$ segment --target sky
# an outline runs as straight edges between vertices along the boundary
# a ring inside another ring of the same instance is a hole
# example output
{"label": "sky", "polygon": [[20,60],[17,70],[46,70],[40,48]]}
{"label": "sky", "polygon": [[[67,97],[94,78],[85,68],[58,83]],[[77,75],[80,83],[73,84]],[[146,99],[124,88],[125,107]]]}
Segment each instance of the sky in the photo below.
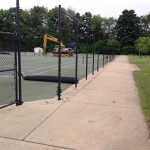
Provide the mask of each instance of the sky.
{"label": "sky", "polygon": [[[47,9],[51,9],[55,7],[56,6],[60,5],[65,8],[71,8],[76,11],[74,12],[79,12],[81,15],[88,11],[92,13],[92,15],[101,15],[99,16],[108,18],[111,17],[118,18],[120,14],[121,15],[123,10],[126,9],[130,10],[133,9],[138,16],[141,16],[146,15],[150,13],[150,0],[73,0],[75,1],[69,0],[20,0],[20,8],[25,9],[29,9],[34,7],[35,6],[43,6],[49,8]],[[0,9],[8,9],[11,7],[15,7],[16,3],[16,0],[0,0]]]}

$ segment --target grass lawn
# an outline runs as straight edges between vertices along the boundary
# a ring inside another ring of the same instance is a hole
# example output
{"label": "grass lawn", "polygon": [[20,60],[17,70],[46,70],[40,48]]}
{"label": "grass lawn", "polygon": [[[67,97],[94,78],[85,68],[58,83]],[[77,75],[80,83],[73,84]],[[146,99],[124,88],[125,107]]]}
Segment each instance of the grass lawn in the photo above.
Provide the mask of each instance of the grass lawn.
{"label": "grass lawn", "polygon": [[139,56],[129,56],[129,59],[130,63],[137,64],[141,70],[142,71],[137,71],[133,72],[133,75],[139,92],[141,103],[142,108],[145,115],[146,120],[148,124],[149,130],[150,128],[150,56],[144,57],[144,55],[141,59]]}

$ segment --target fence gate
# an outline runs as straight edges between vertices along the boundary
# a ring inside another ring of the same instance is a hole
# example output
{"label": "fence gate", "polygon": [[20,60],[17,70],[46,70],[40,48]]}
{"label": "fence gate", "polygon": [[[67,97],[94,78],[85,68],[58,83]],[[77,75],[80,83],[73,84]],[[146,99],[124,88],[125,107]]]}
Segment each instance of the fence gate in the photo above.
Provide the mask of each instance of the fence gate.
{"label": "fence gate", "polygon": [[12,104],[16,103],[18,98],[17,81],[17,57],[15,39],[15,34],[11,33],[8,33],[0,32],[0,108],[3,108]]}

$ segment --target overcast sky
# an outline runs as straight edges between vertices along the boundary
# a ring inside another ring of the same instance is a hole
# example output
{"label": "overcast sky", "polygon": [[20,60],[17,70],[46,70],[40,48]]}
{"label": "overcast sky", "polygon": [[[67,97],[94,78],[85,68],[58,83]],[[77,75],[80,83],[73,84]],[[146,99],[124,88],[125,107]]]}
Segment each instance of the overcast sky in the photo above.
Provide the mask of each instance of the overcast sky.
{"label": "overcast sky", "polygon": [[[103,17],[107,17],[107,18],[111,17],[118,18],[121,14],[124,9],[129,9],[127,10],[134,9],[136,14],[139,16],[146,15],[149,13],[150,13],[150,0],[73,0],[75,1],[71,0],[20,0],[20,7],[23,9],[28,9],[38,5],[39,6],[43,6],[49,8],[47,9],[51,9],[55,7],[56,6],[60,5],[65,8],[69,8],[69,7],[73,9],[81,14],[82,14],[88,11],[92,13],[94,15],[100,15]],[[16,0],[0,0],[0,9],[7,9],[11,7],[15,7],[16,3]]]}

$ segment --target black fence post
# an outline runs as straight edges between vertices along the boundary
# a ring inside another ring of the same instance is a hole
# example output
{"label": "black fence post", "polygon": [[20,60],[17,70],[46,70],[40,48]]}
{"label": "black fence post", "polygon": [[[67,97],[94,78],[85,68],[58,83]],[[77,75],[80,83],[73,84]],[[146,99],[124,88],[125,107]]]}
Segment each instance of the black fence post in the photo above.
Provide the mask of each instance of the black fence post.
{"label": "black fence post", "polygon": [[57,90],[58,100],[61,100],[61,91],[62,93],[61,86],[61,5],[59,5],[58,20],[58,28],[59,28],[58,32],[59,42],[58,57],[58,89]]}
{"label": "black fence post", "polygon": [[17,61],[17,56],[16,43],[16,37],[17,37],[15,32],[14,37],[14,49],[15,59],[14,63],[15,71],[15,91],[16,97],[15,95],[16,99],[16,103],[17,105],[18,97],[18,74]]}
{"label": "black fence post", "polygon": [[77,33],[76,40],[76,60],[75,73],[75,87],[77,87],[77,83],[78,73],[78,40],[79,28],[79,24],[78,20],[76,20],[77,22],[77,26],[76,31],[77,29],[76,35]]}
{"label": "black fence post", "polygon": [[113,61],[115,58],[115,49],[117,48],[114,48],[113,51]]}
{"label": "black fence post", "polygon": [[108,63],[110,63],[110,49],[108,49]]}
{"label": "black fence post", "polygon": [[89,38],[88,40],[89,36],[89,30],[88,28],[87,35],[86,48],[86,79],[87,81],[88,71],[88,42]]}
{"label": "black fence post", "polygon": [[103,69],[105,64],[105,60],[104,51],[103,53]]}
{"label": "black fence post", "polygon": [[87,81],[88,71],[88,41],[87,39],[86,50],[86,79]]}
{"label": "black fence post", "polygon": [[94,58],[95,54],[95,27],[94,29],[94,43],[93,54],[93,58],[92,71],[93,76],[94,74],[94,68],[95,56]]}
{"label": "black fence post", "polygon": [[19,0],[16,0],[16,13],[17,23],[17,27],[16,32],[17,30],[17,36],[16,34],[17,38],[16,47],[17,48],[18,56],[18,78],[19,82],[18,80],[19,86],[18,87],[19,92],[18,95],[19,93],[18,98],[19,98],[16,102],[16,104],[17,106],[22,104],[23,103],[22,98],[22,88],[21,73],[21,57],[20,42],[20,22],[19,7]]}
{"label": "black fence post", "polygon": [[99,51],[97,57],[98,57],[97,60],[97,73],[99,70]]}
{"label": "black fence post", "polygon": [[106,48],[106,64],[108,64],[108,48]]}
{"label": "black fence post", "polygon": [[112,61],[112,54],[113,46],[110,53],[110,61]]}

